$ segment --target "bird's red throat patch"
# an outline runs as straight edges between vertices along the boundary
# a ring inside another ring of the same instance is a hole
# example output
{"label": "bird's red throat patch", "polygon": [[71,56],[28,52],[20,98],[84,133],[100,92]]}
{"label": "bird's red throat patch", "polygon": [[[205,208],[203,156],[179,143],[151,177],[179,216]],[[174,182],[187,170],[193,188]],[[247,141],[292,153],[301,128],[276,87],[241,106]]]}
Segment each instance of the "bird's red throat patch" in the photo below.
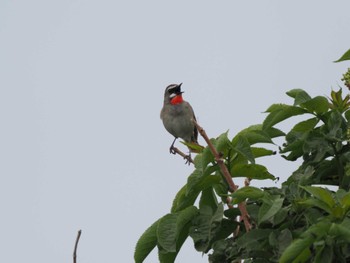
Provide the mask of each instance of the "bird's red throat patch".
{"label": "bird's red throat patch", "polygon": [[179,104],[183,102],[183,99],[181,94],[177,95],[173,98],[171,99],[170,103],[173,105]]}

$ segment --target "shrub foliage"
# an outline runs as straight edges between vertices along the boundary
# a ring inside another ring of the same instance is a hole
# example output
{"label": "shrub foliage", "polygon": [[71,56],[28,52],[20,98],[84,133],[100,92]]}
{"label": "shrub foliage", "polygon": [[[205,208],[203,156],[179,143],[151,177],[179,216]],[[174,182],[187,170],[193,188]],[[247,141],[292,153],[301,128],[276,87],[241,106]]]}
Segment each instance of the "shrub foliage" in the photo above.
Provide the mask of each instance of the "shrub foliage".
{"label": "shrub foliage", "polygon": [[[350,96],[342,94],[342,89],[331,92],[330,97],[319,96],[311,97],[305,90],[296,89],[286,92],[292,100],[291,104],[273,104],[266,111],[267,115],[263,123],[246,128],[232,138],[228,138],[228,132],[210,140],[220,154],[232,177],[243,177],[252,180],[277,180],[266,167],[258,163],[259,158],[269,156],[276,158],[276,152],[272,150],[278,137],[283,137],[285,142],[279,149],[280,155],[287,161],[302,160],[300,165],[280,187],[259,188],[247,185],[232,193],[213,155],[208,147],[194,158],[194,170],[175,197],[169,214],[163,216],[147,229],[137,242],[134,258],[136,262],[142,262],[154,248],[158,248],[160,262],[174,262],[186,238],[191,237],[197,251],[208,254],[209,262],[217,263],[250,262],[260,263],[271,262],[350,262],[350,256],[350,107]],[[275,127],[280,123],[300,114],[304,117],[302,121],[295,124],[290,131],[285,132]],[[249,215],[250,229],[246,229],[244,223],[239,219],[241,215],[237,204],[244,202]],[[339,61],[350,59],[348,50]],[[331,192],[326,186],[335,186]]]}

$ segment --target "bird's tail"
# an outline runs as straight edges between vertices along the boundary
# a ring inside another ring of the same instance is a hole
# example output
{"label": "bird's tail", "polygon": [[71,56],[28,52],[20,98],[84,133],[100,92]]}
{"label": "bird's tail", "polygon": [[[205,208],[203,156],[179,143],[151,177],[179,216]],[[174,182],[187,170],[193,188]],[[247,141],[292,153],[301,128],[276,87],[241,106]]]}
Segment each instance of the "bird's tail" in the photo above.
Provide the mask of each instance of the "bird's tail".
{"label": "bird's tail", "polygon": [[182,141],[180,142],[187,146],[190,151],[191,152],[196,153],[200,153],[204,150],[205,146],[204,148],[201,144],[200,146],[197,142],[184,142]]}

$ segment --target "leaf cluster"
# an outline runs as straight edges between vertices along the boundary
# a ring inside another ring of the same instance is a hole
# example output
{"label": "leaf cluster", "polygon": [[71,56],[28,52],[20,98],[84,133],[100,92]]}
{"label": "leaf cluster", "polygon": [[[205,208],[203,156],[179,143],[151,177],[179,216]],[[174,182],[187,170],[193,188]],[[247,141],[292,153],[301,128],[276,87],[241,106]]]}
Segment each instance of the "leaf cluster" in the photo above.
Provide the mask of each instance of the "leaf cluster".
{"label": "leaf cluster", "polygon": [[[211,140],[228,169],[233,178],[242,177],[251,180],[277,180],[266,167],[257,162],[261,157],[274,156],[275,139],[282,136],[285,141],[279,148],[279,154],[287,161],[301,160],[301,164],[280,187],[259,188],[251,186],[242,187],[232,193],[213,155],[207,146],[194,160],[194,170],[189,176],[186,183],[175,196],[170,212],[159,219],[146,230],[137,242],[134,258],[137,263],[142,263],[152,250],[157,247],[160,262],[173,263],[183,244],[188,237],[192,238],[196,250],[208,255],[209,262],[216,263],[252,262],[259,263],[278,262],[283,263],[316,262],[326,263],[337,262],[350,262],[350,97],[342,94],[342,90],[332,91],[329,98],[322,96],[311,97],[305,90],[295,89],[286,93],[293,100],[291,104],[273,104],[266,111],[267,115],[262,124],[254,125],[243,130],[230,139],[227,132]],[[286,133],[275,126],[296,116],[302,116],[303,120],[297,123]],[[239,220],[241,215],[237,205],[244,203],[253,229],[246,229],[243,223]],[[337,62],[350,59],[349,51]]]}

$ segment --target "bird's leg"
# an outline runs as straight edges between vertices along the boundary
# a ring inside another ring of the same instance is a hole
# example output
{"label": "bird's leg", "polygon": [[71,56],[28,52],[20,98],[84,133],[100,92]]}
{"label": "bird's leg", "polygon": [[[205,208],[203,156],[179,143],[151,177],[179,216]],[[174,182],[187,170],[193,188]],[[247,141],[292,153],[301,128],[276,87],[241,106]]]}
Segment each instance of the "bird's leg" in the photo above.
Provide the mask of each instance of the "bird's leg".
{"label": "bird's leg", "polygon": [[171,154],[176,154],[176,151],[174,149],[174,144],[177,138],[176,136],[172,144],[171,145],[169,150]]}

